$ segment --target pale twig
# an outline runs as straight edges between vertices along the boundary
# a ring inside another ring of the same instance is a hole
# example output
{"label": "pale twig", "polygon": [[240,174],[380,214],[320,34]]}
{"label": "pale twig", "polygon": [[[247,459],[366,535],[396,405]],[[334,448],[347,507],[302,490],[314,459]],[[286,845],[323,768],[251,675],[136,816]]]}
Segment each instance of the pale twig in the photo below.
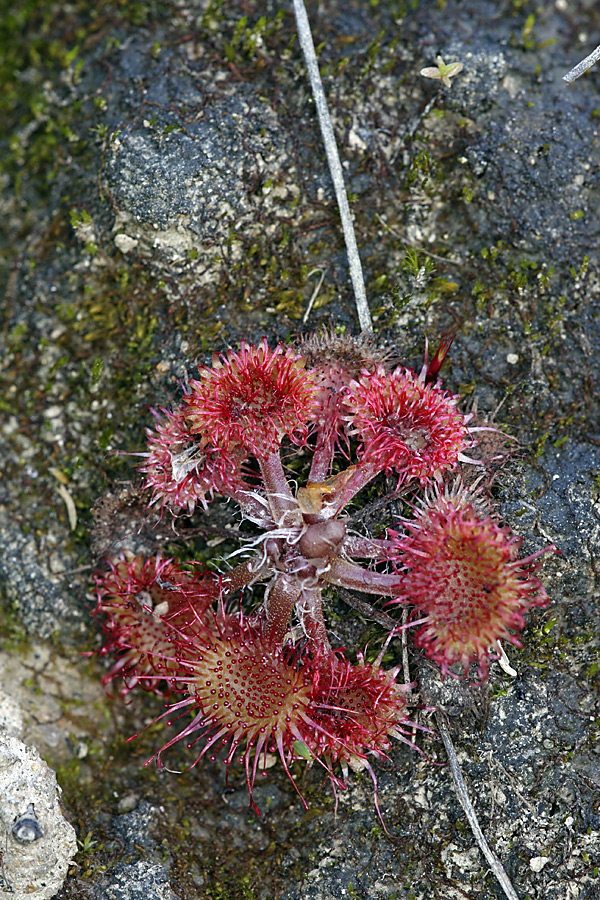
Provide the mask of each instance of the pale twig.
{"label": "pale twig", "polygon": [[346,247],[350,274],[353,286],[360,328],[363,333],[374,330],[367,300],[362,268],[346,191],[342,169],[318,65],[310,27],[303,0],[293,0],[293,4],[299,38],[304,56],[316,107],[328,163],[339,209]]}
{"label": "pale twig", "polygon": [[307,280],[315,273],[320,274],[320,278],[314,290],[302,320],[305,325],[307,321],[313,306],[315,302],[321,287],[325,276],[325,270],[313,269],[307,276]]}
{"label": "pale twig", "polygon": [[600,45],[566,74],[563,76],[563,80],[568,84],[572,83],[592,67],[600,58]]}
{"label": "pale twig", "polygon": [[497,639],[496,643],[499,654],[498,663],[504,672],[511,677],[517,677],[518,673],[511,665],[508,657],[500,641]]}
{"label": "pale twig", "polygon": [[436,721],[438,729],[444,743],[454,784],[456,794],[467,817],[470,826],[478,845],[490,868],[500,884],[508,900],[519,900],[519,899],[502,864],[487,842],[478,821],[476,813],[471,803],[451,737],[445,723],[443,715],[440,711],[436,711]]}
{"label": "pale twig", "polygon": [[52,467],[48,470],[59,483],[55,489],[65,504],[69,523],[71,531],[75,530],[77,526],[77,510],[73,498],[65,485],[69,481],[63,473],[57,468]]}
{"label": "pale twig", "polygon": [[411,680],[410,677],[409,661],[408,656],[407,627],[409,611],[407,607],[404,607],[402,615],[402,657],[403,675],[405,684],[409,684]]}

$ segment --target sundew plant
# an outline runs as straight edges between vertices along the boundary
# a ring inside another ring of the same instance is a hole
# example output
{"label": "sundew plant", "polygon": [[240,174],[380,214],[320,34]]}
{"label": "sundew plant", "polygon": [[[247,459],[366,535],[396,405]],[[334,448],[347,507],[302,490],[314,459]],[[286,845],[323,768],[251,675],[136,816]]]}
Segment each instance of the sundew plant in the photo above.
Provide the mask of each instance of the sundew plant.
{"label": "sundew plant", "polygon": [[[500,640],[518,645],[528,608],[549,601],[536,575],[540,553],[519,559],[519,540],[490,513],[482,490],[465,487],[460,468],[478,464],[470,455],[478,430],[437,378],[448,342],[417,372],[401,366],[392,367],[370,340],[322,332],[295,348],[244,343],[201,369],[177,408],[158,411],[141,467],[151,504],[164,515],[188,515],[221,495],[237,506],[240,516],[240,547],[211,570],[161,557],[118,557],[98,579],[98,614],[103,616],[104,651],[116,657],[104,683],[120,678],[124,695],[139,685],[170,698],[166,718],[188,719],[155,757],[161,767],[165,750],[178,741],[186,741],[192,762],[225,750],[227,768],[238,761],[244,766],[251,798],[257,772],[263,774],[275,754],[288,773],[296,760],[322,766],[335,786],[346,786],[349,770],[367,769],[375,780],[371,759],[386,757],[392,738],[409,742],[406,691],[397,668],[383,669],[383,652],[370,663],[361,648],[332,648],[322,592],[339,587],[380,597],[391,610],[409,610],[404,626],[400,615],[389,639],[408,626],[415,646],[438,663],[443,674],[464,677],[472,666],[485,681],[490,660],[500,655]],[[349,514],[364,489],[382,481],[392,479],[394,497],[402,496],[404,513],[383,536],[375,537],[350,527]],[[289,466],[295,455],[310,459],[305,482],[299,482]],[[257,585],[262,586],[262,600],[252,601]]]}

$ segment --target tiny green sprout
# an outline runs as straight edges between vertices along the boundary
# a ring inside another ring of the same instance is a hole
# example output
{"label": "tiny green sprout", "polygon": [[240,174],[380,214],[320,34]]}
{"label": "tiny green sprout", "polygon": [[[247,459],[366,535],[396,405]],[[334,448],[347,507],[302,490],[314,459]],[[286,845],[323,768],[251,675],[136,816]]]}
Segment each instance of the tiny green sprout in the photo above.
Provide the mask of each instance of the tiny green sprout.
{"label": "tiny green sprout", "polygon": [[446,87],[451,87],[450,79],[457,74],[463,69],[463,63],[457,62],[446,64],[439,54],[436,58],[436,67],[428,67],[421,69],[420,74],[425,77],[441,80]]}
{"label": "tiny green sprout", "polygon": [[99,382],[102,375],[103,367],[103,359],[99,357],[96,357],[92,365],[91,374],[92,384],[95,385]]}
{"label": "tiny green sprout", "polygon": [[84,854],[89,854],[97,843],[97,841],[92,838],[93,831],[89,831],[82,840],[80,839],[77,840],[80,850]]}
{"label": "tiny green sprout", "polygon": [[541,630],[544,635],[548,635],[550,633],[557,623],[557,618],[551,618],[550,620],[542,625]]}

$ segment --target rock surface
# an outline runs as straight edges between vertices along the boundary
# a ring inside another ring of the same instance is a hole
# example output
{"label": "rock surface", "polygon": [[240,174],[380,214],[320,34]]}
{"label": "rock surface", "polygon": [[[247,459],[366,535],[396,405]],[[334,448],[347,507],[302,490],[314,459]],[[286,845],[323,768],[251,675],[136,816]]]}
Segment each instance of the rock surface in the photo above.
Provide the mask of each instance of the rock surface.
{"label": "rock surface", "polygon": [[27,746],[15,736],[4,734],[0,736],[0,825],[4,835],[0,876],[0,889],[16,900],[48,900],[56,895],[64,880],[77,851],[75,831],[62,815],[59,803],[59,790],[54,773],[43,760],[35,748]]}
{"label": "rock surface", "polygon": [[[335,802],[319,771],[298,767],[295,776],[310,805],[305,813],[284,773],[274,766],[256,792],[261,818],[249,813],[243,774],[206,761],[189,771],[185,752],[171,760],[174,773],[143,765],[164,741],[159,699],[142,695],[126,705],[101,693],[104,659],[80,657],[101,645],[93,610],[93,569],[118,545],[179,551],[191,541],[199,559],[221,554],[230,512],[222,505],[178,530],[144,517],[135,460],[155,408],[177,401],[196,364],[239,339],[287,339],[324,324],[357,331],[339,222],[291,13],[280,4],[202,1],[196,4],[25,4],[4,23],[0,92],[0,283],[5,295],[0,333],[0,488],[1,688],[9,697],[0,707],[3,746],[19,766],[43,772],[48,807],[22,794],[2,817],[5,877],[14,878],[10,828],[31,802],[47,833],[50,807],[59,815],[53,779],[34,747],[57,772],[66,814],[76,829],[80,851],[63,887],[35,885],[66,900],[112,897],[302,900],[335,897],[486,900],[503,896],[478,851],[452,787],[436,733],[417,737],[426,758],[401,744],[377,770],[378,800],[389,838],[376,817],[371,779],[356,776]],[[598,72],[566,88],[561,76],[600,40],[600,12],[591,3],[458,2],[332,2],[308,5],[350,193],[377,339],[409,365],[421,365],[425,332],[433,342],[448,328],[458,331],[444,374],[445,385],[519,439],[521,449],[493,474],[493,500],[529,553],[556,542],[565,556],[547,559],[543,577],[552,605],[531,615],[522,650],[510,650],[515,679],[492,667],[488,692],[447,681],[411,654],[411,672],[432,702],[444,708],[483,830],[501,858],[522,900],[595,900],[600,889],[600,667],[598,599],[600,436],[597,361],[600,355]],[[360,648],[379,637],[371,623],[332,600],[331,622],[341,642]],[[418,74],[439,55],[465,65],[449,89]],[[73,857],[72,833],[63,821],[62,874]]]}

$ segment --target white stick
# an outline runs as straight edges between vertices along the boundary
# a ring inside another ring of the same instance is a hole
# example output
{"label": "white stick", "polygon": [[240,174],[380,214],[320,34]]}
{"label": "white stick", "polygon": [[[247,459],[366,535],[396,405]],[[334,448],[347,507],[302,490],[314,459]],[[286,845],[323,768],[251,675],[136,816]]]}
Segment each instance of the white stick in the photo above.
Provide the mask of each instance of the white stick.
{"label": "white stick", "polygon": [[307,321],[313,306],[315,302],[323,282],[325,275],[325,270],[313,269],[307,276],[307,280],[310,278],[312,274],[320,272],[320,278],[314,290],[305,313],[302,320],[305,325]]}
{"label": "white stick", "polygon": [[593,66],[592,65],[600,59],[600,44],[596,49],[570,70],[567,74],[562,77],[564,81],[569,84],[573,82]]}
{"label": "white stick", "polygon": [[323,88],[310,27],[303,0],[293,0],[298,33],[305,60],[318,115],[325,150],[338,204],[346,246],[350,273],[354,291],[359,322],[362,333],[374,330],[368,305],[361,263],[347,197],[343,174],[331,121]]}
{"label": "white stick", "polygon": [[444,743],[457,796],[465,813],[474,836],[484,857],[501,886],[508,900],[519,900],[507,874],[499,859],[489,846],[479,824],[477,816],[470,800],[450,735],[441,713],[437,711],[436,716],[437,727]]}
{"label": "white stick", "polygon": [[500,666],[505,673],[511,677],[517,677],[518,673],[511,665],[508,657],[500,641],[498,639],[496,642],[499,653],[499,657],[498,662]]}

